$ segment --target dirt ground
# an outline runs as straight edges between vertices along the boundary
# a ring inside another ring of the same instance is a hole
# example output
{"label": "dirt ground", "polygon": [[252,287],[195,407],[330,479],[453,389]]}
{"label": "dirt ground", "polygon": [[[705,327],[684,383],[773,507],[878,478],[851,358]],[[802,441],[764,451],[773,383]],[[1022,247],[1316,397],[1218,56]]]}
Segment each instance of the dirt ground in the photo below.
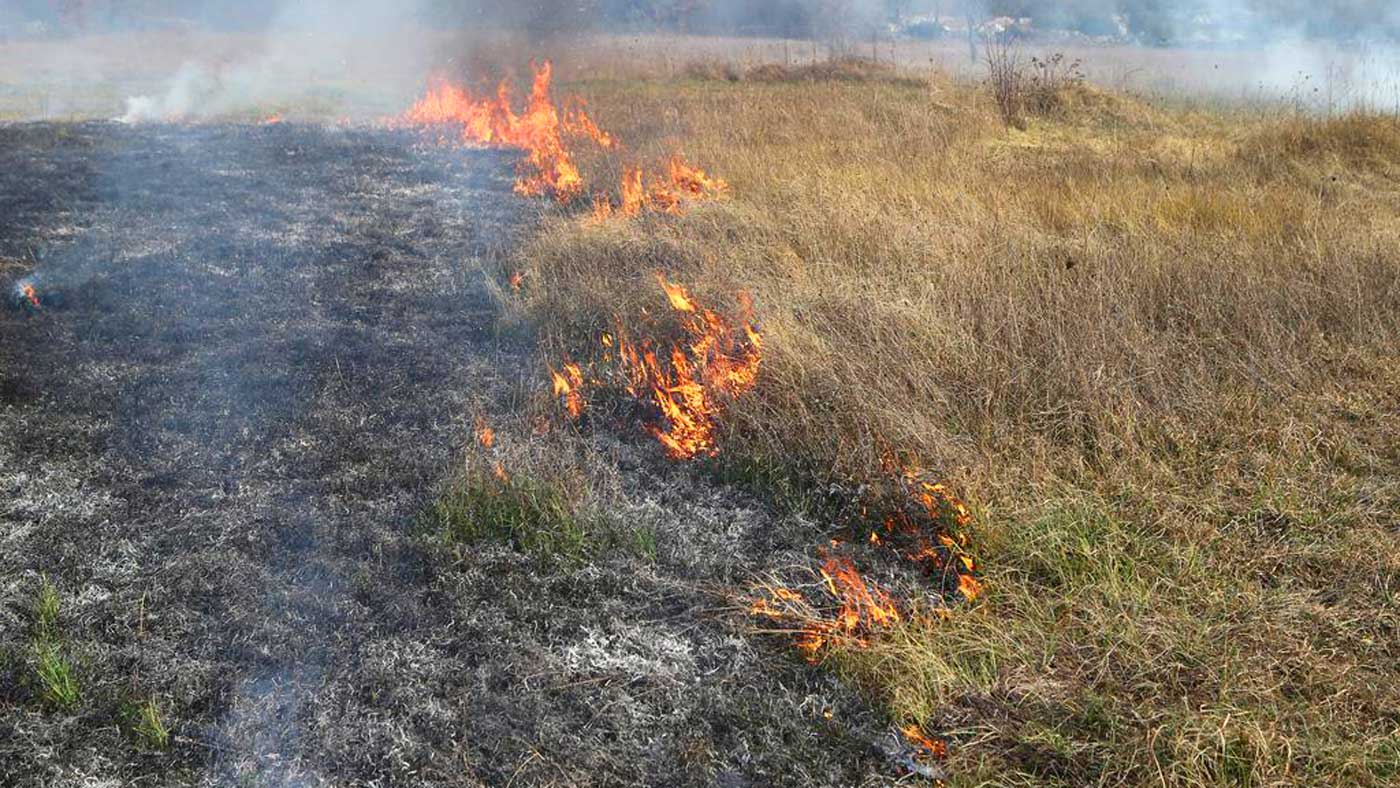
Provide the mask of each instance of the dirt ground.
{"label": "dirt ground", "polygon": [[[828,674],[797,661],[781,643],[750,635],[732,600],[758,572],[801,560],[815,525],[772,513],[665,460],[650,443],[601,433],[580,440],[619,483],[618,517],[647,524],[658,536],[653,560],[618,552],[577,565],[547,566],[498,544],[449,558],[414,531],[415,518],[451,475],[479,414],[506,419],[541,381],[525,339],[500,336],[481,258],[509,244],[537,209],[511,194],[510,156],[484,151],[425,150],[395,132],[290,125],[143,127],[100,124],[0,126],[0,278],[7,291],[0,321],[0,770],[6,785],[829,785],[884,784],[901,778],[888,723]],[[57,634],[76,668],[83,700],[66,711],[42,703],[34,680],[33,607],[44,575],[62,598]],[[122,709],[153,697],[173,732],[169,749],[153,751],[132,734]],[[8,292],[26,271],[36,277],[42,309]]]}

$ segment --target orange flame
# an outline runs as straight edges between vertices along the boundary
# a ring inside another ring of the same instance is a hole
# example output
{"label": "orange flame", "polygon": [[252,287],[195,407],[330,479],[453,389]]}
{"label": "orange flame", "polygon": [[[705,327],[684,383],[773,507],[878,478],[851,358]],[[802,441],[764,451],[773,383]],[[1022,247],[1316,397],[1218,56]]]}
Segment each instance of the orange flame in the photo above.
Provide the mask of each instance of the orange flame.
{"label": "orange flame", "polygon": [[526,155],[514,188],[518,194],[535,196],[551,193],[561,202],[568,202],[583,192],[584,180],[565,141],[566,135],[586,139],[604,148],[616,147],[615,140],[600,129],[587,114],[580,100],[562,115],[551,97],[553,69],[549,61],[537,64],[532,62],[533,81],[524,112],[517,114],[512,105],[510,80],[501,80],[493,97],[475,96],[470,90],[437,80],[426,94],[397,119],[400,123],[424,126],[460,126],[459,139],[461,143],[521,149]]}
{"label": "orange flame", "polygon": [[764,586],[766,596],[753,600],[749,613],[792,625],[796,646],[810,661],[818,661],[825,647],[837,643],[862,647],[868,645],[868,637],[876,632],[890,628],[904,619],[900,607],[886,590],[862,576],[850,558],[828,555],[817,570],[821,580],[820,587],[835,607],[813,605],[801,594],[780,585]]}
{"label": "orange flame", "polygon": [[565,363],[561,371],[551,370],[554,396],[563,398],[566,409],[570,416],[576,419],[580,417],[584,408],[582,392],[584,381],[583,373],[579,365],[572,363]]}
{"label": "orange flame", "polygon": [[260,122],[260,124],[266,126],[279,124],[283,122],[283,117],[279,112],[265,117]]}
{"label": "orange flame", "polygon": [[[688,340],[660,355],[645,342],[639,348],[621,330],[617,339],[618,357],[628,381],[627,392],[640,399],[648,399],[660,411],[665,425],[648,425],[647,430],[662,443],[672,458],[685,459],[717,453],[716,421],[729,401],[750,389],[756,381],[761,360],[762,338],[751,319],[751,302],[741,295],[742,312],[738,329],[711,310],[701,308],[683,286],[670,283],[659,271],[656,276],[674,311],[692,316],[685,325]],[[603,344],[610,348],[614,340],[609,335]]]}
{"label": "orange flame", "polygon": [[[517,193],[529,196],[551,194],[566,204],[585,192],[585,182],[569,143],[579,139],[605,150],[620,150],[619,140],[599,127],[587,113],[585,101],[572,97],[561,112],[552,97],[553,66],[549,60],[532,64],[532,86],[522,114],[513,109],[511,82],[502,79],[492,96],[481,96],[440,79],[432,81],[426,94],[393,121],[398,124],[440,128],[443,143],[451,140],[447,132],[455,127],[455,138],[459,143],[518,149],[526,153],[514,188]],[[619,189],[621,203],[616,206],[603,193],[594,196],[593,215],[597,220],[619,215],[633,217],[648,209],[658,213],[680,214],[683,200],[697,200],[716,196],[729,188],[725,182],[691,166],[678,154],[671,157],[663,172],[647,176],[639,166],[625,165]]]}
{"label": "orange flame", "polygon": [[709,177],[703,170],[691,166],[678,153],[669,160],[666,174],[646,174],[639,166],[625,166],[619,188],[620,204],[616,207],[604,196],[595,197],[593,216],[600,221],[615,215],[635,217],[646,211],[675,215],[682,214],[683,200],[701,200],[715,197],[727,191],[729,185],[723,180]]}
{"label": "orange flame", "polygon": [[514,271],[509,278],[509,284],[512,289],[517,291],[521,289],[526,273],[519,271]]}
{"label": "orange flame", "polygon": [[926,734],[918,724],[911,724],[901,729],[901,733],[920,755],[937,759],[945,759],[948,754],[947,744],[943,740],[933,739]]}
{"label": "orange flame", "polygon": [[24,284],[21,288],[21,292],[33,307],[37,309],[42,308],[42,303],[34,286],[30,284]]}
{"label": "orange flame", "polygon": [[495,431],[486,422],[484,419],[478,419],[476,425],[476,436],[479,443],[483,448],[490,449],[494,447],[496,440]]}

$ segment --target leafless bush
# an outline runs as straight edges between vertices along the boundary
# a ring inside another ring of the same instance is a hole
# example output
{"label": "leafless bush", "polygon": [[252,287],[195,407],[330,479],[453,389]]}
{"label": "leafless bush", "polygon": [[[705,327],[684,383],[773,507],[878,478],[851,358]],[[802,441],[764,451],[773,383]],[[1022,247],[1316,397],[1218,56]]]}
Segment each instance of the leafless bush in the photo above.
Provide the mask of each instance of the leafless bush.
{"label": "leafless bush", "polygon": [[1019,51],[1008,41],[989,39],[984,46],[987,81],[1002,118],[1007,125],[1021,128],[1025,126],[1023,117],[1026,70]]}
{"label": "leafless bush", "polygon": [[1045,57],[1033,56],[1025,60],[1013,42],[1002,40],[988,40],[984,48],[988,83],[1003,121],[1010,126],[1025,128],[1025,114],[1050,115],[1062,106],[1064,91],[1083,85],[1084,80],[1080,60],[1070,60],[1062,53],[1055,53]]}

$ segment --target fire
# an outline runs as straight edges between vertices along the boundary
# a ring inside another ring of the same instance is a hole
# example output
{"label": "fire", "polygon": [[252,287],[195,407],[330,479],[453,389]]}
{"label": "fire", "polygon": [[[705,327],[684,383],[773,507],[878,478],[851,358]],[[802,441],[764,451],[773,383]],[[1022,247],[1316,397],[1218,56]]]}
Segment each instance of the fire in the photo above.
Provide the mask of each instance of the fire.
{"label": "fire", "polygon": [[495,431],[482,419],[478,419],[476,426],[476,435],[478,442],[483,448],[490,449],[494,447],[496,440]]}
{"label": "fire", "polygon": [[600,129],[587,114],[581,101],[562,114],[551,97],[553,69],[549,61],[531,64],[533,75],[532,86],[523,112],[517,113],[512,105],[512,86],[509,80],[501,80],[493,96],[479,96],[466,89],[440,80],[431,85],[427,94],[400,116],[399,122],[414,125],[444,127],[459,126],[458,139],[461,143],[520,149],[526,154],[515,187],[517,193],[530,196],[551,194],[562,202],[569,202],[584,191],[584,180],[566,143],[568,137],[586,139],[604,148],[616,147],[615,140]]}
{"label": "fire", "polygon": [[624,170],[619,188],[620,202],[616,207],[606,196],[595,197],[593,216],[602,221],[615,215],[635,217],[646,211],[675,215],[681,214],[684,200],[698,200],[714,198],[728,190],[726,181],[708,176],[704,171],[688,164],[679,154],[674,154],[668,162],[666,172],[646,174],[641,167],[627,166]]}
{"label": "fire", "polygon": [[948,752],[947,744],[941,740],[933,739],[926,734],[918,724],[911,724],[901,729],[901,732],[912,747],[921,755],[938,759],[946,759]]}
{"label": "fire", "polygon": [[[762,355],[762,337],[752,319],[752,304],[745,294],[740,294],[741,313],[737,320],[727,320],[700,305],[683,286],[669,282],[659,271],[656,277],[673,310],[688,317],[683,325],[685,339],[661,350],[649,340],[634,341],[621,326],[616,334],[604,333],[600,339],[603,361],[616,366],[626,394],[655,408],[660,420],[645,427],[676,460],[717,453],[717,420],[732,400],[749,390],[756,383]],[[569,414],[577,419],[583,409],[582,390],[585,378],[577,365],[567,363],[562,372],[551,371],[555,397],[562,397]]]}
{"label": "fire", "polygon": [[42,308],[42,303],[36,289],[32,284],[26,283],[20,286],[21,293],[35,309]]}
{"label": "fire", "polygon": [[707,194],[715,194],[722,193],[728,190],[728,185],[724,180],[708,176],[702,169],[689,166],[678,154],[671,157],[669,164],[670,183],[672,187],[692,197],[701,197]]}
{"label": "fire", "polygon": [[822,594],[829,600],[827,604],[812,604],[806,596],[778,584],[762,584],[749,612],[754,615],[785,623],[796,647],[812,661],[819,660],[824,649],[834,644],[858,648],[869,646],[871,636],[895,625],[922,609],[919,614],[946,618],[951,614],[946,606],[927,610],[912,602],[897,602],[890,593],[862,575],[851,558],[832,556],[836,550],[877,551],[895,555],[935,580],[938,590],[945,598],[956,594],[970,602],[982,593],[975,560],[965,552],[969,541],[966,530],[973,518],[967,507],[942,484],[928,481],[924,472],[915,467],[900,467],[889,457],[885,466],[896,476],[893,488],[873,484],[861,506],[860,524],[867,523],[872,511],[885,511],[883,531],[858,529],[850,541],[840,537],[831,539],[819,568]]}
{"label": "fire", "polygon": [[904,620],[906,614],[888,591],[862,576],[851,559],[844,556],[826,555],[816,572],[822,603],[809,602],[808,596],[778,584],[769,584],[762,588],[763,594],[751,602],[749,613],[784,624],[782,631],[793,635],[796,647],[812,662],[818,662],[827,646],[842,644],[862,648],[869,644],[869,637]]}
{"label": "fire", "polygon": [[562,398],[566,409],[570,416],[576,419],[581,416],[584,408],[582,392],[584,384],[584,377],[580,366],[574,363],[565,363],[561,371],[551,370],[554,396]]}
{"label": "fire", "polygon": [[660,353],[647,342],[637,345],[620,330],[616,339],[606,337],[605,348],[617,343],[617,355],[627,380],[628,393],[657,407],[664,423],[648,425],[647,429],[676,460],[717,453],[717,419],[730,401],[751,389],[757,379],[762,353],[762,338],[753,322],[751,302],[741,294],[741,314],[737,321],[725,321],[715,312],[700,307],[683,286],[671,283],[658,271],[657,279],[675,312],[691,316],[684,325],[688,339]]}
{"label": "fire", "polygon": [[[580,141],[603,150],[621,150],[620,140],[598,126],[588,113],[583,99],[571,98],[562,111],[552,96],[553,68],[550,60],[531,64],[533,75],[531,90],[522,113],[515,110],[512,98],[513,88],[509,80],[501,80],[493,95],[482,95],[440,79],[434,81],[425,95],[394,121],[399,124],[440,129],[443,142],[454,140],[461,143],[522,150],[525,154],[515,186],[516,193],[528,196],[552,195],[565,204],[584,194],[586,185],[573,144]],[[617,215],[634,217],[646,210],[679,215],[683,201],[710,198],[727,190],[727,184],[690,165],[676,153],[659,172],[648,174],[638,165],[625,165],[619,186],[620,202],[616,207],[606,194],[594,195],[593,216],[602,220]]]}
{"label": "fire", "polygon": [[283,122],[283,116],[279,113],[275,113],[265,117],[260,122],[260,124],[266,126],[279,124]]}
{"label": "fire", "polygon": [[509,284],[512,290],[519,291],[523,284],[526,274],[526,273],[519,271],[514,271],[509,278]]}

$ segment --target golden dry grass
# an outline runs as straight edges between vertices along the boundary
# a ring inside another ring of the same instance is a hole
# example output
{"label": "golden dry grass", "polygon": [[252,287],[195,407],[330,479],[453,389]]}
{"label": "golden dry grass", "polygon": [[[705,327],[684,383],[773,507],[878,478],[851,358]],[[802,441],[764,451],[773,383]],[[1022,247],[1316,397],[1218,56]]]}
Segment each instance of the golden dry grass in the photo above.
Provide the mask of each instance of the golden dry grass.
{"label": "golden dry grass", "polygon": [[[834,655],[832,666],[886,704],[892,715],[953,736],[952,770],[967,784],[1384,785],[1400,780],[1400,202],[1400,123],[1370,114],[1323,120],[1167,109],[1086,87],[1064,97],[1057,114],[1008,131],[981,88],[948,80],[786,78],[693,69],[684,80],[578,81],[596,117],[645,156],[675,149],[732,183],[732,197],[675,217],[599,222],[563,215],[549,222],[516,261],[531,270],[522,308],[540,316],[548,347],[586,354],[613,317],[661,305],[650,274],[659,267],[712,303],[729,304],[739,289],[754,294],[768,343],[760,387],[728,413],[725,451],[731,462],[770,482],[872,476],[885,445],[942,470],[978,508],[977,540],[990,592],[948,620],[912,624],[862,650]],[[616,160],[587,161],[595,176],[612,178]]]}

